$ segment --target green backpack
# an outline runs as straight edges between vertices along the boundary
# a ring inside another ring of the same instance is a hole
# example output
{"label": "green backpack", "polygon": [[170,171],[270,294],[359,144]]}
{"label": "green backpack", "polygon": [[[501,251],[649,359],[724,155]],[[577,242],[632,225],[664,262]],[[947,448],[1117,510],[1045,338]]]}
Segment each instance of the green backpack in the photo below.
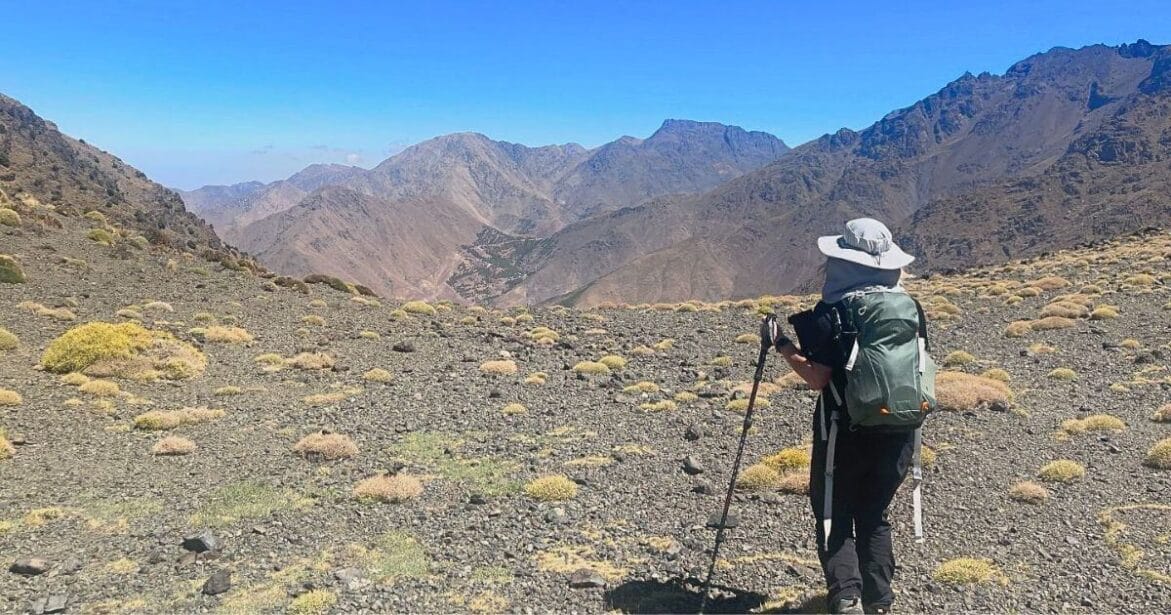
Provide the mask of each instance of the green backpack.
{"label": "green backpack", "polygon": [[928,353],[925,317],[920,306],[911,296],[900,290],[884,290],[849,295],[836,306],[840,321],[841,341],[850,345],[843,349],[847,356],[845,400],[851,425],[863,428],[872,427],[917,429],[923,422],[927,414],[936,409],[935,386],[936,365]]}

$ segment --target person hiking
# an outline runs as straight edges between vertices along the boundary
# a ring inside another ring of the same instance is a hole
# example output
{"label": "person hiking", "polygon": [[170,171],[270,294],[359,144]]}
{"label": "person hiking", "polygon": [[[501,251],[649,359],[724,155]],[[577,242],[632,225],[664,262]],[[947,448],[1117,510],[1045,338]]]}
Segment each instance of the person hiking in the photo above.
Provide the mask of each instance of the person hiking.
{"label": "person hiking", "polygon": [[819,559],[826,579],[830,613],[887,613],[895,599],[891,587],[895,564],[887,507],[914,462],[915,472],[916,535],[921,534],[918,452],[921,441],[919,428],[926,414],[934,408],[934,365],[927,354],[925,317],[921,308],[899,285],[903,268],[914,260],[894,243],[887,227],[875,219],[863,218],[848,221],[843,234],[818,238],[818,249],[827,257],[821,299],[813,309],[790,316],[800,347],[782,336],[774,342],[777,350],[812,389],[821,391],[813,420],[813,444],[809,494],[815,518]]}

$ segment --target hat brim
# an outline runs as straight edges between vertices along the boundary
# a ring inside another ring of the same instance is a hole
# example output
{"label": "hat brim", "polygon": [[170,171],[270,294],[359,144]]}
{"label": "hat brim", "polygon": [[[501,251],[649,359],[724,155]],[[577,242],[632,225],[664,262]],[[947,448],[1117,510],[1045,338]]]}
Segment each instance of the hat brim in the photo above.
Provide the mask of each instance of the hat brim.
{"label": "hat brim", "polygon": [[879,255],[873,255],[861,250],[845,247],[841,243],[841,235],[819,237],[817,242],[819,251],[825,256],[848,261],[868,267],[883,270],[898,270],[905,267],[916,259],[908,254],[892,243],[891,248],[887,251]]}

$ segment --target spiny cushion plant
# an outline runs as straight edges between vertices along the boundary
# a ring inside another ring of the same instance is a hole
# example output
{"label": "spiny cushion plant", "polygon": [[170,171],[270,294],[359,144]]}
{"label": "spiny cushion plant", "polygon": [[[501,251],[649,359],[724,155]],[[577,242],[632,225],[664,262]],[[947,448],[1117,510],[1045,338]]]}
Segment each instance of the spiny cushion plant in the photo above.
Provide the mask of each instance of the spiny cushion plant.
{"label": "spiny cushion plant", "polygon": [[502,408],[502,413],[508,415],[512,415],[523,414],[527,412],[527,408],[523,405],[519,403],[509,403]]}
{"label": "spiny cushion plant", "polygon": [[363,374],[363,379],[367,381],[385,384],[391,382],[393,379],[392,373],[387,370],[380,368],[374,368]]}
{"label": "spiny cushion plant", "polygon": [[172,411],[152,411],[136,416],[133,422],[136,429],[151,431],[159,431],[173,429],[183,425],[193,425],[208,422],[222,417],[226,414],[223,409],[197,408],[188,408]]}
{"label": "spiny cushion plant", "polygon": [[6,255],[0,255],[0,283],[24,283],[27,279],[23,270],[20,265],[13,257]]}
{"label": "spiny cushion plant", "polygon": [[19,214],[11,209],[0,207],[0,225],[15,227],[20,227],[22,222]]}
{"label": "spiny cushion plant", "polygon": [[0,326],[0,352],[15,350],[19,345],[19,341],[18,337]]}
{"label": "spiny cushion plant", "polygon": [[17,406],[21,405],[23,401],[21,395],[8,389],[0,388],[0,407],[7,406]]}
{"label": "spiny cushion plant", "polygon": [[178,436],[166,436],[157,442],[151,449],[152,454],[162,456],[178,456],[190,454],[196,449],[195,443],[189,439]]}
{"label": "spiny cushion plant", "polygon": [[594,375],[611,375],[611,369],[605,363],[590,361],[582,361],[573,366],[572,371],[579,374]]}
{"label": "spiny cushion plant", "polygon": [[640,404],[641,409],[651,412],[659,412],[672,411],[677,408],[676,402],[671,400],[661,400],[653,402],[648,402]]}
{"label": "spiny cushion plant", "polygon": [[1045,502],[1049,498],[1049,493],[1047,489],[1041,485],[1030,481],[1022,481],[1012,486],[1008,493],[1009,497],[1014,500],[1020,502],[1035,505],[1039,505]]}
{"label": "spiny cushion plant", "polygon": [[765,457],[761,462],[779,472],[808,468],[811,462],[811,447],[807,446],[796,446],[783,449],[776,454]]}
{"label": "spiny cushion plant", "polygon": [[1078,434],[1088,432],[1118,432],[1126,430],[1126,425],[1120,418],[1107,414],[1097,414],[1078,419],[1069,419],[1061,423],[1061,429],[1070,434]]}
{"label": "spiny cushion plant", "polygon": [[780,483],[781,479],[781,474],[775,469],[764,463],[757,463],[742,470],[738,476],[736,482],[736,487],[740,489],[752,491],[773,488],[777,487]]}
{"label": "spiny cushion plant", "polygon": [[423,485],[417,477],[407,474],[399,474],[395,475],[378,475],[362,480],[354,487],[353,492],[355,497],[362,500],[393,503],[401,503],[417,497],[423,492]]}
{"label": "spiny cushion plant", "polygon": [[333,460],[352,457],[357,454],[358,448],[349,437],[341,434],[320,432],[305,436],[293,446],[293,450],[301,456],[312,459]]}
{"label": "spiny cushion plant", "polygon": [[1158,423],[1171,423],[1171,403],[1163,405],[1152,414],[1151,420]]}
{"label": "spiny cushion plant", "polygon": [[1148,452],[1143,462],[1146,466],[1157,469],[1164,470],[1171,470],[1171,438],[1166,438],[1155,443]]}
{"label": "spiny cushion plant", "polygon": [[1044,480],[1051,482],[1058,482],[1069,483],[1081,479],[1085,474],[1085,468],[1080,464],[1074,461],[1065,459],[1053,461],[1047,464],[1040,469],[1038,476]]}
{"label": "spiny cushion plant", "polygon": [[176,380],[196,377],[206,369],[207,359],[199,350],[165,332],[148,330],[136,323],[119,323],[91,322],[71,329],[50,343],[41,357],[41,365],[48,371],[56,373],[81,372],[102,377],[113,376],[135,378],[147,380],[157,378]]}
{"label": "spiny cushion plant", "polygon": [[577,493],[577,484],[563,475],[551,475],[538,478],[528,483],[524,489],[528,496],[539,501],[562,501],[574,498]]}
{"label": "spiny cushion plant", "polygon": [[244,344],[252,342],[254,338],[249,332],[242,328],[237,327],[217,326],[212,326],[207,328],[204,337],[206,341],[214,343],[237,344]]}
{"label": "spiny cushion plant", "polygon": [[1057,380],[1070,381],[1077,379],[1077,374],[1073,369],[1061,367],[1062,368],[1055,368],[1047,374],[1047,377]]}
{"label": "spiny cushion plant", "polygon": [[623,369],[627,363],[626,359],[617,355],[607,355],[600,358],[598,362],[606,366],[610,369],[616,371]]}
{"label": "spiny cushion plant", "polygon": [[965,365],[975,361],[976,357],[969,353],[962,350],[958,350],[950,353],[944,358],[943,363],[944,365],[949,367]]}
{"label": "spiny cushion plant", "polygon": [[1013,399],[1013,393],[1007,384],[998,380],[954,371],[941,371],[936,378],[936,397],[941,409],[960,411],[966,411],[985,403],[1010,403]]}
{"label": "spiny cushion plant", "polygon": [[431,305],[422,301],[410,301],[403,304],[400,309],[409,314],[416,314],[421,315],[434,316],[437,314],[437,310]]}
{"label": "spiny cushion plant", "polygon": [[937,567],[932,576],[937,582],[955,584],[1007,583],[1007,579],[991,561],[986,559],[960,558],[945,562]]}
{"label": "spiny cushion plant", "polygon": [[518,368],[515,362],[511,360],[493,360],[484,362],[480,366],[480,371],[485,374],[502,375],[508,375],[515,374]]}

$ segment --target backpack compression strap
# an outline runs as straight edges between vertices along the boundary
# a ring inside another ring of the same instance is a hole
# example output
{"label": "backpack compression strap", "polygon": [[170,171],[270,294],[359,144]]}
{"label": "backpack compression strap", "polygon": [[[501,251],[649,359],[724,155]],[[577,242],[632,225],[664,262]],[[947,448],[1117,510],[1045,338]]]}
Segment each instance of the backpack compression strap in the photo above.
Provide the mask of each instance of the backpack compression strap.
{"label": "backpack compression strap", "polygon": [[[912,493],[914,536],[917,543],[925,542],[923,526],[922,499],[922,483],[923,477],[921,459],[922,437],[922,425],[914,431],[912,478]],[[927,325],[924,310],[916,299],[915,304],[918,312],[919,322],[919,338],[918,342],[920,350],[919,369],[923,371],[924,356],[929,349],[929,342],[927,334]]]}

